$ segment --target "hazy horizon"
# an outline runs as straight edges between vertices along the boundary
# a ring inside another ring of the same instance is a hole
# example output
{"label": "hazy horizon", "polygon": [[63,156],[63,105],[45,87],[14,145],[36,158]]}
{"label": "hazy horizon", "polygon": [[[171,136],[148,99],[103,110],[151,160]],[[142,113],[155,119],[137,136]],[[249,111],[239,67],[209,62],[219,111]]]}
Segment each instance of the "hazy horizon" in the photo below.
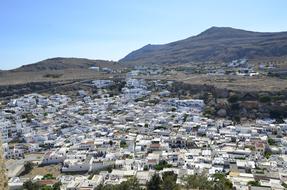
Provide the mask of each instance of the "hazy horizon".
{"label": "hazy horizon", "polygon": [[44,59],[56,57],[75,57],[92,59],[117,60],[122,58],[130,52],[148,44],[163,44],[193,36],[213,26],[224,27],[230,27],[252,31],[267,32],[274,32],[287,31],[287,25],[283,23],[287,20],[287,13],[283,12],[287,2],[283,0],[274,2],[257,0],[251,2],[246,0],[231,2],[227,0],[218,1],[206,0],[198,2],[193,2],[186,0],[174,1],[168,0],[148,1],[116,1],[108,0],[104,2],[88,0],[83,2],[82,1],[64,0],[60,2],[53,0],[45,2],[28,0],[23,2],[13,0],[1,2],[0,13],[0,21],[2,28],[0,38],[1,42],[0,49],[0,69],[13,69],[25,64],[35,63]]}

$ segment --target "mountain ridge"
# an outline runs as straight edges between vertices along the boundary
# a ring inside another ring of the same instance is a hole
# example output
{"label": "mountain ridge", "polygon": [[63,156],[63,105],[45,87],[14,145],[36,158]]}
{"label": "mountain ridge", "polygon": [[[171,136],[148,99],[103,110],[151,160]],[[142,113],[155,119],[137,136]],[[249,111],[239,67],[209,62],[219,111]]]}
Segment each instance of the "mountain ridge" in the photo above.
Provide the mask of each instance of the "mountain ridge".
{"label": "mountain ridge", "polygon": [[189,63],[195,61],[203,62],[206,61],[228,61],[245,57],[249,58],[270,57],[287,56],[287,32],[259,32],[249,31],[227,27],[212,27],[197,35],[189,37],[185,39],[160,45],[153,45],[149,44],[139,49],[134,51],[122,58],[119,62],[128,63],[161,64],[168,63],[172,64],[177,63]]}

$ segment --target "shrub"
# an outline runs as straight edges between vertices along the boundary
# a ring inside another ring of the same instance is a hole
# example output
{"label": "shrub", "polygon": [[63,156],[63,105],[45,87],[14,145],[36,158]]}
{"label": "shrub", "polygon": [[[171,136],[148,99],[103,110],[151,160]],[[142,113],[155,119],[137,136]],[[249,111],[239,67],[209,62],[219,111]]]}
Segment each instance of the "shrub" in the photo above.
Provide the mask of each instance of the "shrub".
{"label": "shrub", "polygon": [[177,178],[177,174],[176,174],[172,171],[168,172],[166,172],[162,173],[162,180],[161,189],[164,190],[178,190],[180,189],[178,185],[176,184]]}
{"label": "shrub", "polygon": [[287,188],[287,184],[283,182],[281,185],[285,188]]}
{"label": "shrub", "polygon": [[33,168],[33,166],[32,162],[26,162],[24,165],[24,171],[19,175],[21,176],[25,175],[29,173],[30,173]]}
{"label": "shrub", "polygon": [[157,163],[154,167],[156,170],[163,170],[164,168],[168,168],[172,167],[172,165],[167,163],[165,160],[161,160],[158,165]]}
{"label": "shrub", "polygon": [[128,180],[121,183],[122,184],[114,185],[100,185],[95,188],[95,190],[142,190],[142,189],[139,184],[137,179],[134,177],[133,177],[129,179]]}
{"label": "shrub", "polygon": [[270,96],[264,95],[265,96],[260,96],[259,99],[260,102],[263,103],[267,103],[271,101],[271,97]]}
{"label": "shrub", "polygon": [[270,152],[265,152],[264,155],[265,158],[269,159],[271,157],[272,153]]}
{"label": "shrub", "polygon": [[43,176],[44,181],[45,180],[50,179],[55,179],[55,177],[51,174],[47,174]]}
{"label": "shrub", "polygon": [[261,186],[260,182],[258,181],[249,181],[247,184],[251,186]]}
{"label": "shrub", "polygon": [[241,119],[240,116],[236,115],[233,117],[233,121],[237,123],[240,123]]}
{"label": "shrub", "polygon": [[48,78],[59,78],[64,74],[47,74],[43,75],[43,77]]}
{"label": "shrub", "polygon": [[215,190],[219,189],[230,190],[233,188],[232,182],[228,179],[227,179],[225,175],[220,173],[217,173],[212,176],[213,180],[208,180],[208,178],[206,176],[202,175],[190,175],[183,178],[184,183],[184,187],[187,189],[206,189]]}
{"label": "shrub", "polygon": [[159,175],[158,174],[154,174],[150,180],[146,185],[147,186],[147,190],[156,190],[160,189],[160,184],[161,186],[162,181]]}
{"label": "shrub", "polygon": [[228,102],[233,103],[235,103],[239,101],[239,97],[237,95],[233,95],[228,98]]}
{"label": "shrub", "polygon": [[121,140],[120,143],[120,147],[123,148],[127,148],[128,146],[125,140]]}
{"label": "shrub", "polygon": [[144,171],[148,171],[148,169],[149,169],[147,165],[144,165]]}
{"label": "shrub", "polygon": [[207,116],[211,116],[215,115],[215,109],[212,107],[206,107],[203,112],[204,115]]}
{"label": "shrub", "polygon": [[268,138],[268,144],[272,146],[272,145],[276,145],[276,143],[274,139],[270,138]]}
{"label": "shrub", "polygon": [[41,186],[40,185],[40,184],[36,182],[37,183],[33,183],[32,181],[27,181],[23,183],[23,188],[29,190],[39,190]]}

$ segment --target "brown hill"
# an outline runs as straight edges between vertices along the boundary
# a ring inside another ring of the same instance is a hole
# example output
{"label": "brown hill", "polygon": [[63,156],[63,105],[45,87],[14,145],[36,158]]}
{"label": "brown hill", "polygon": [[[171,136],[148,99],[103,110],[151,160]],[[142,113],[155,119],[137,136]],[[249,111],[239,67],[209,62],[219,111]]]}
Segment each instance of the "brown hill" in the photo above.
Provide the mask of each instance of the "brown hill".
{"label": "brown hill", "polygon": [[89,68],[92,67],[109,68],[113,70],[117,70],[125,67],[117,62],[100,60],[93,60],[81,58],[66,58],[58,57],[44,60],[39,62],[22,66],[16,69],[5,71],[0,71],[0,85],[24,84],[34,82],[60,81],[75,80],[94,79],[111,77],[111,74],[104,72],[99,72],[96,70]]}
{"label": "brown hill", "polygon": [[33,71],[39,71],[56,70],[75,69],[87,69],[93,66],[104,66],[108,67],[114,65],[115,65],[116,62],[100,60],[93,60],[82,58],[70,58],[56,57],[58,58],[53,58],[44,60],[33,64],[24,65],[14,70],[15,71],[22,71],[26,72]]}

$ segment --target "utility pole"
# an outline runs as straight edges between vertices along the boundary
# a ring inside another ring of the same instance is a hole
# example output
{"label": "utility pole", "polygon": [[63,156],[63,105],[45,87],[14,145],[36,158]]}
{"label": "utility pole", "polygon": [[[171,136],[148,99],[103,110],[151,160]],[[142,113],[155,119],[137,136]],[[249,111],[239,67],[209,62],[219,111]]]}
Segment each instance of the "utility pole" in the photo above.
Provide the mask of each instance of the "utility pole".
{"label": "utility pole", "polygon": [[2,143],[2,134],[0,130],[0,189],[3,190],[8,190],[8,182],[6,174],[6,168],[4,155]]}

